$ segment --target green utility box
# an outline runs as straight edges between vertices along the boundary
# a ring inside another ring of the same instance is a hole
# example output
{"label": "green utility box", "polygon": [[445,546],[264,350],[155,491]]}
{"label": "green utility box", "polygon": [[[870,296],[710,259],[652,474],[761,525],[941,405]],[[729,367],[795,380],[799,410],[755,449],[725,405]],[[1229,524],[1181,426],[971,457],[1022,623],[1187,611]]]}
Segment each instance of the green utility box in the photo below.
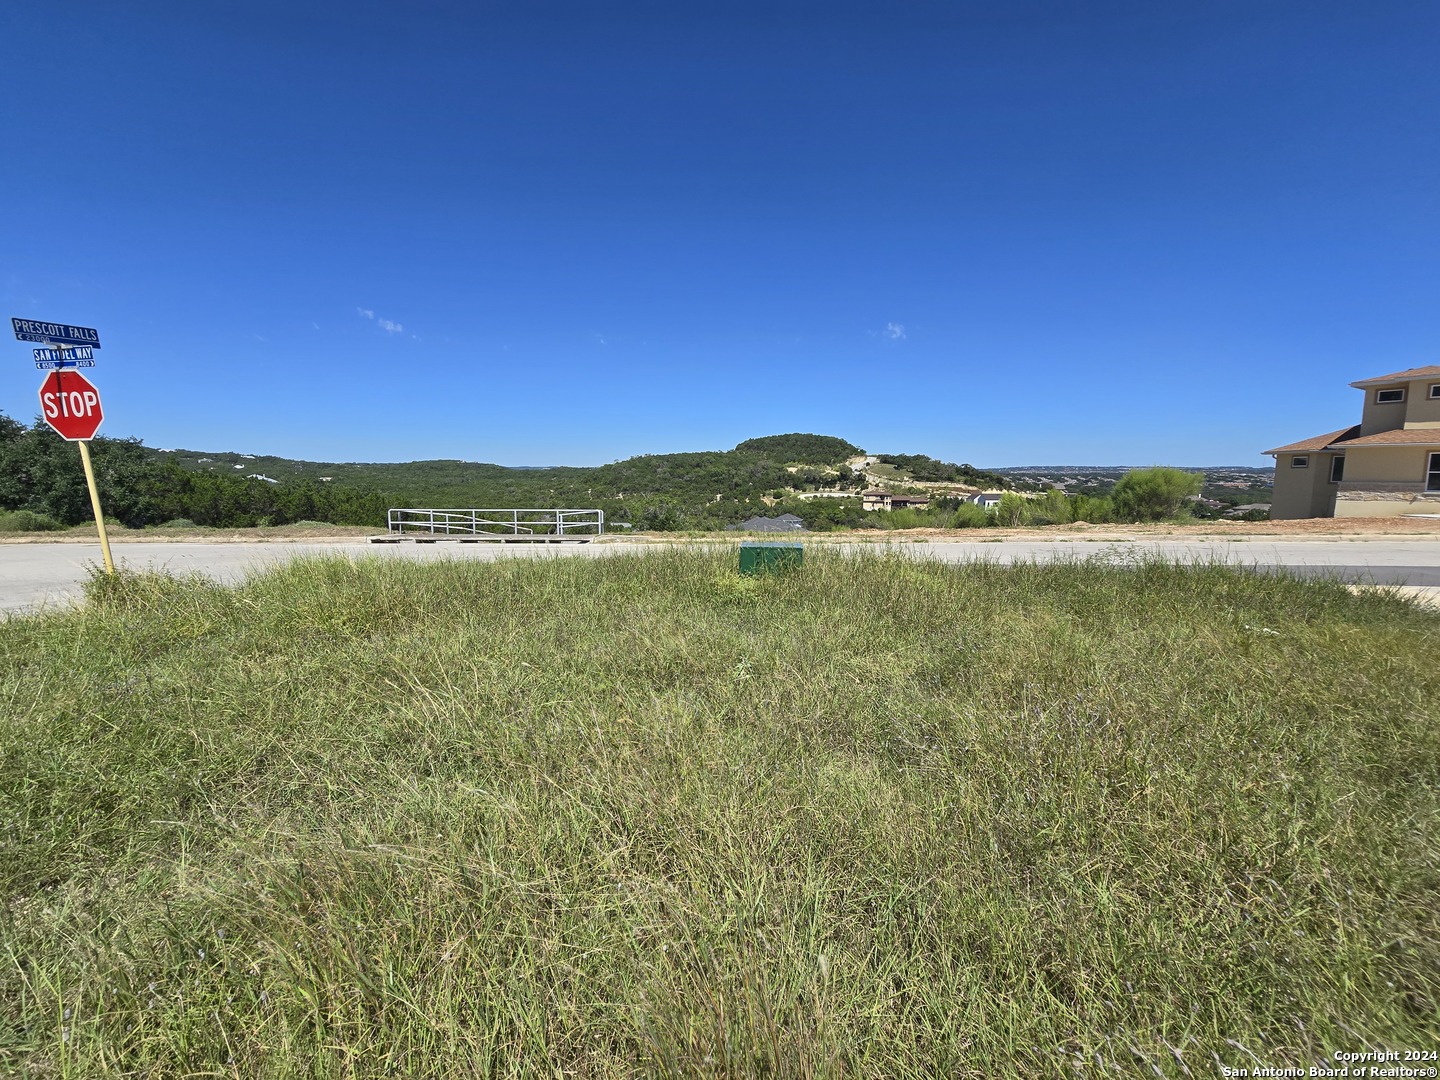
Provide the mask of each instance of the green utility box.
{"label": "green utility box", "polygon": [[739,573],[750,575],[775,572],[799,566],[803,559],[802,544],[793,542],[741,542],[739,556]]}

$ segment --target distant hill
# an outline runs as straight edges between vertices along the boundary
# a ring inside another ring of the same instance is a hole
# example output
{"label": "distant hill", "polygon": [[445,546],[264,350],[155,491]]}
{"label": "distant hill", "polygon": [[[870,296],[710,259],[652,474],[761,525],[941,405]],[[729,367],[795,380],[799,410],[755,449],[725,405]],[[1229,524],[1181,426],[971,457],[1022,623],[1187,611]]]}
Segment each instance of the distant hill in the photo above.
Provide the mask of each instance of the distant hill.
{"label": "distant hill", "polygon": [[[864,487],[864,476],[853,472],[845,461],[864,455],[861,447],[838,437],[806,433],[790,433],[746,440],[731,450],[642,455],[598,467],[512,467],[450,459],[403,462],[318,462],[230,451],[136,448],[158,466],[227,486],[245,481],[253,493],[245,505],[275,503],[281,491],[351,492],[356,496],[345,505],[408,507],[600,507],[609,517],[649,528],[712,527],[744,519],[790,493],[828,489],[835,492]],[[326,506],[338,501],[327,496],[313,501]],[[275,490],[268,500],[257,484]]]}
{"label": "distant hill", "polygon": [[735,452],[741,454],[751,454],[787,462],[825,465],[839,463],[864,453],[862,449],[838,437],[796,433],[749,439],[735,446]]}
{"label": "distant hill", "polygon": [[759,496],[770,489],[838,481],[849,472],[843,462],[864,452],[849,441],[831,436],[796,433],[746,440],[732,450],[643,455],[597,467],[512,467],[450,459],[398,463],[316,462],[262,455],[180,449],[148,451],[158,458],[188,471],[248,476],[254,473],[281,483],[305,480],[403,496],[411,505],[518,506],[592,503],[597,499],[652,495],[686,499],[698,494],[706,498]]}

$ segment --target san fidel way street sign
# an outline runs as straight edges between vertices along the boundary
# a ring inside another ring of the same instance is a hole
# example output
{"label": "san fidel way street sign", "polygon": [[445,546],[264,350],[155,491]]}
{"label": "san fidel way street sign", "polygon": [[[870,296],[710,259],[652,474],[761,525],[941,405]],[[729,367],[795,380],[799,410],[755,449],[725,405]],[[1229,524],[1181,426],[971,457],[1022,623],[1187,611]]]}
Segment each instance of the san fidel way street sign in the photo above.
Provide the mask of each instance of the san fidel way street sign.
{"label": "san fidel way street sign", "polygon": [[98,331],[92,328],[35,320],[12,317],[12,325],[17,339],[45,344],[53,344],[95,347],[100,348]]}
{"label": "san fidel way street sign", "polygon": [[94,368],[93,347],[85,346],[78,346],[65,349],[33,349],[36,367],[42,369],[76,367]]}

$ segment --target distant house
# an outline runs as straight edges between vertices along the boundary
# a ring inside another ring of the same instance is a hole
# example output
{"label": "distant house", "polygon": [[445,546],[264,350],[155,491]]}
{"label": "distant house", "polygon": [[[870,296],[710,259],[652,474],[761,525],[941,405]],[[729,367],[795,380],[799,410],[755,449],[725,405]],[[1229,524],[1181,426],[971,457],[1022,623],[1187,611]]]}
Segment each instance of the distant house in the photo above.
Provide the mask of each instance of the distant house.
{"label": "distant house", "polygon": [[969,497],[966,501],[972,504],[988,509],[998,506],[1005,492],[997,491],[983,491]]}
{"label": "distant house", "polygon": [[732,530],[759,532],[782,532],[805,531],[805,522],[795,514],[786,513],[774,518],[759,516],[748,519],[738,524],[727,527]]}
{"label": "distant house", "polygon": [[926,495],[895,495],[884,489],[868,489],[861,493],[862,509],[868,511],[888,510],[908,508],[923,509],[929,506],[930,497]]}
{"label": "distant house", "polygon": [[929,496],[923,495],[890,495],[890,509],[903,509],[907,508],[918,509],[924,509],[928,507],[930,500]]}
{"label": "distant house", "polygon": [[866,511],[875,511],[889,508],[890,492],[880,489],[868,489],[861,492],[862,509]]}
{"label": "distant house", "polygon": [[1277,459],[1271,513],[1273,520],[1321,517],[1369,517],[1440,511],[1440,365],[1410,369],[1349,384],[1365,393],[1360,424],[1265,451]]}

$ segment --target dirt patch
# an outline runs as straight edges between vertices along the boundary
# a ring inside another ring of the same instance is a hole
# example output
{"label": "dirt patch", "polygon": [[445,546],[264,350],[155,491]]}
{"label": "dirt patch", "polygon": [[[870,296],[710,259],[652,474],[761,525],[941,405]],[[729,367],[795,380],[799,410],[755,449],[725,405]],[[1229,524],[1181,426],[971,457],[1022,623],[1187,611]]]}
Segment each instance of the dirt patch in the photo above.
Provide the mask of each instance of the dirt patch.
{"label": "dirt patch", "polygon": [[[1157,538],[1273,538],[1288,539],[1397,536],[1440,537],[1440,518],[1383,517],[1339,519],[1329,518],[1255,522],[1239,521],[1208,521],[1183,524],[1145,524],[1127,525],[1075,523],[1065,525],[957,530],[921,529],[903,531],[903,536],[941,539],[977,539],[1008,538],[1033,540],[1083,538],[1087,539],[1152,537]],[[865,529],[855,534],[882,537],[887,534]]]}
{"label": "dirt patch", "polygon": [[[1329,518],[1255,522],[1222,520],[1172,524],[1127,525],[1075,523],[1063,525],[999,528],[946,529],[922,528],[901,530],[867,529],[784,534],[790,539],[850,542],[962,541],[998,541],[1007,539],[1033,541],[1094,540],[1153,538],[1240,539],[1282,539],[1287,540],[1397,537],[1440,538],[1440,518],[1387,517],[1338,519]],[[775,535],[724,533],[638,533],[605,537],[656,542],[681,542],[691,539],[776,539]]]}
{"label": "dirt patch", "polygon": [[[1141,538],[1314,539],[1399,537],[1440,538],[1440,518],[1385,517],[1338,519],[1329,518],[1255,522],[1213,521],[1173,524],[1126,525],[1074,523],[1066,525],[949,530],[924,528],[903,530],[861,529],[819,533],[808,532],[784,534],[787,538],[843,542],[966,541],[1029,540],[1120,540]],[[385,533],[383,529],[358,526],[326,526],[321,528],[286,526],[242,529],[109,529],[112,543],[141,542],[233,543],[352,542]],[[709,533],[636,533],[628,531],[608,533],[598,542],[629,542],[682,543],[694,540],[778,539],[776,534],[738,534],[732,531]],[[98,535],[92,525],[56,532],[0,534],[0,544],[95,543]]]}
{"label": "dirt patch", "polygon": [[[265,543],[351,541],[382,533],[383,529],[365,527],[328,525],[323,527],[306,527],[290,526],[234,529],[176,528],[126,529],[122,527],[107,527],[108,537],[112,544],[137,543],[229,543],[240,542]],[[98,542],[97,529],[92,525],[59,531],[0,534],[0,544],[45,544],[62,543],[93,544]]]}

